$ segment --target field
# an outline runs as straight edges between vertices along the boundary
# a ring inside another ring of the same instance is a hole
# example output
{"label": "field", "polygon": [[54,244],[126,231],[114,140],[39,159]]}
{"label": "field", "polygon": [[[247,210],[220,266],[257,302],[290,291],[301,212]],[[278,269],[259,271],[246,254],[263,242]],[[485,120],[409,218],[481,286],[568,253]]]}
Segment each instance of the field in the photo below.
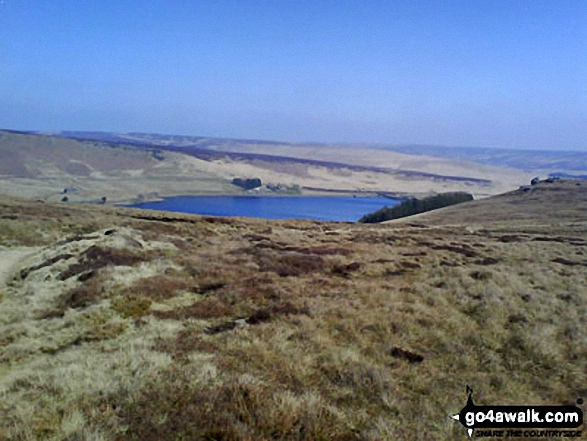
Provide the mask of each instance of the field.
{"label": "field", "polygon": [[160,440],[164,439],[309,440],[466,440],[464,427],[448,417],[464,407],[466,385],[473,387],[476,404],[573,404],[587,397],[587,183],[578,181],[559,181],[396,221],[377,225],[203,217],[86,205],[69,205],[0,197],[0,355],[0,440]]}

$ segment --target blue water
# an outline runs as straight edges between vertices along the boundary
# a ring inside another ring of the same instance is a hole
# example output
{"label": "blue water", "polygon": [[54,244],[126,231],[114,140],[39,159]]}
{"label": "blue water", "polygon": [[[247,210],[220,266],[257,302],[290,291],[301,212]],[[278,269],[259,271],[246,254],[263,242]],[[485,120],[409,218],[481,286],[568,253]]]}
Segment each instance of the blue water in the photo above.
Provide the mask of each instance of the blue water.
{"label": "blue water", "polygon": [[128,206],[137,208],[215,216],[240,216],[273,219],[311,219],[327,221],[356,221],[364,215],[377,210],[385,206],[395,206],[399,200],[380,197],[344,197],[322,196],[303,197],[257,196],[182,196],[167,198],[161,201],[140,203]]}

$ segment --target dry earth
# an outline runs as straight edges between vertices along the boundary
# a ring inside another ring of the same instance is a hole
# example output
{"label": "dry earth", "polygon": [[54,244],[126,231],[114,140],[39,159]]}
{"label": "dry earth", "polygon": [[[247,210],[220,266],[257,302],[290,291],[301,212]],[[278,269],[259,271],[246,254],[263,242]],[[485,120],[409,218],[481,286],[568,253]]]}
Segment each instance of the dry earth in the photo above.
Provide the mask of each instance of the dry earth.
{"label": "dry earth", "polygon": [[587,395],[587,187],[581,182],[570,181],[539,185],[530,192],[519,191],[384,225],[203,217],[96,206],[53,204],[0,197],[0,245],[7,251],[39,246],[38,251],[14,267],[7,285],[0,286],[0,440],[160,440],[164,439],[307,440],[466,440],[464,428],[448,417],[465,405],[465,385],[473,386],[476,404],[573,404]]}
{"label": "dry earth", "polygon": [[0,249],[0,286],[5,285],[7,280],[11,277],[15,269],[20,265],[22,260],[34,254],[38,250],[35,248],[25,248],[21,249]]}

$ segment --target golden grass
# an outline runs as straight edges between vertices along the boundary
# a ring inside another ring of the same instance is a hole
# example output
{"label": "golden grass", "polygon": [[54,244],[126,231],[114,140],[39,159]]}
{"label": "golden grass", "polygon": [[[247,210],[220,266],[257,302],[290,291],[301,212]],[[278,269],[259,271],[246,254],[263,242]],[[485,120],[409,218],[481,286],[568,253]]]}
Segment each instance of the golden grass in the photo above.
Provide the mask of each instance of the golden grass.
{"label": "golden grass", "polygon": [[[52,245],[44,250],[41,264],[66,251],[75,258],[53,262],[0,290],[0,439],[105,440],[213,439],[370,440],[392,439],[451,440],[464,438],[463,427],[448,418],[465,404],[465,384],[473,386],[477,404],[567,404],[587,395],[587,275],[585,267],[587,224],[538,221],[527,227],[503,223],[471,229],[469,225],[440,226],[323,224],[318,222],[237,220],[178,216],[175,220],[137,219],[137,211],[93,209],[76,217],[77,230],[95,239],[75,239],[70,227],[54,220],[65,215],[46,204],[34,224],[58,242],[70,237],[67,245]],[[31,203],[0,200],[18,217]],[[91,277],[79,280],[84,262],[100,263]],[[91,249],[115,250],[87,260]],[[57,277],[69,268],[76,275],[65,280]],[[105,237],[105,229],[117,230]]]}

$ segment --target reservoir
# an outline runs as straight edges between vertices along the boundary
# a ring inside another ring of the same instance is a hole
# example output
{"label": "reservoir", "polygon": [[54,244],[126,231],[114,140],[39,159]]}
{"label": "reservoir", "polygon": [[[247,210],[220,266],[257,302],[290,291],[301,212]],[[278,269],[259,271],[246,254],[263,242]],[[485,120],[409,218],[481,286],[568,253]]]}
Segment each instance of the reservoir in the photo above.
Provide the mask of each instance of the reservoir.
{"label": "reservoir", "polygon": [[311,219],[325,221],[356,221],[364,215],[375,211],[385,206],[393,206],[399,203],[399,200],[380,197],[293,196],[295,197],[278,196],[181,196],[167,198],[161,201],[140,203],[126,206],[136,208],[214,216],[239,216],[272,219]]}

